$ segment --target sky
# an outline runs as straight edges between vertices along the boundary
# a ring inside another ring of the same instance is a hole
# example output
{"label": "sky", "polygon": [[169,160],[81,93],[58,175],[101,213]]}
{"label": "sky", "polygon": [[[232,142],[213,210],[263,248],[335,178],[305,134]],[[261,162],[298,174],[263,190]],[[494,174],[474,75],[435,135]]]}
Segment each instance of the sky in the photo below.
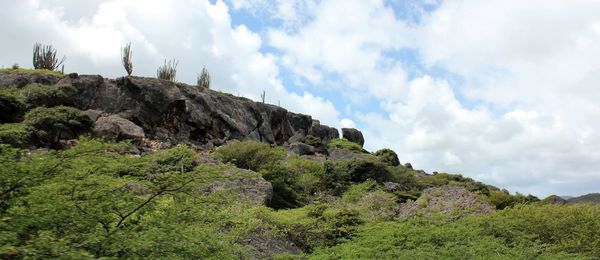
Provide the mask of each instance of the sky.
{"label": "sky", "polygon": [[461,174],[508,190],[543,197],[551,194],[578,195],[600,191],[600,39],[600,1],[590,0],[420,0],[85,0],[0,0],[0,66],[9,67],[16,63],[30,68],[33,43],[51,44],[66,58],[65,71],[101,75],[114,78],[126,74],[120,63],[120,49],[128,42],[132,43],[134,75],[152,77],[165,60],[178,59],[177,81],[194,84],[203,66],[212,74],[212,88],[257,100],[262,92],[266,92],[266,102],[280,105],[291,111],[308,114],[330,126],[359,128],[365,136],[365,148],[372,151],[387,147],[396,151],[402,163],[409,162],[417,169]]}

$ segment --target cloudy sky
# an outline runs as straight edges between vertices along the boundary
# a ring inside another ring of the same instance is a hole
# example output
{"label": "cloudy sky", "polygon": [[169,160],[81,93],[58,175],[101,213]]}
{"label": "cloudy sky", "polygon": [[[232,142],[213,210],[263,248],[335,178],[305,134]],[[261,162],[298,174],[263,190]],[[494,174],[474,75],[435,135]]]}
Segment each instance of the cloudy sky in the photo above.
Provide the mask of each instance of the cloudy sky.
{"label": "cloudy sky", "polygon": [[293,111],[309,114],[326,124],[338,127],[353,126],[362,130],[369,150],[387,147],[394,149],[402,161],[426,170],[458,173],[517,192],[528,193],[543,197],[550,194],[579,195],[600,190],[600,1],[588,0],[456,0],[390,0],[227,0],[223,1],[191,0],[23,0],[15,1],[3,0],[0,12],[0,66],[8,67],[15,63],[31,68],[31,50],[35,42],[52,44],[67,57],[65,71],[116,77],[125,74],[120,62],[120,48],[127,42],[132,42],[134,75],[154,76],[157,67],[166,59],[179,59],[177,80],[194,84],[198,73],[205,65],[212,75],[214,88],[257,100],[264,89],[268,103],[278,104]]}

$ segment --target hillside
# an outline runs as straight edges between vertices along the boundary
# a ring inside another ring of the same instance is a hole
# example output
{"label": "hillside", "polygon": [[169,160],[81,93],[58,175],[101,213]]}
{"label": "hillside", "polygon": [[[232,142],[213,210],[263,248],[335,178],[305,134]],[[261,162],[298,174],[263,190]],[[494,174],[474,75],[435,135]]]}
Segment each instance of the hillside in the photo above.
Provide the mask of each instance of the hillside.
{"label": "hillside", "polygon": [[568,203],[589,203],[600,204],[600,193],[591,193],[589,194],[583,195],[578,197],[574,197],[567,200]]}
{"label": "hillside", "polygon": [[362,133],[356,129],[342,129],[341,137],[337,129],[323,125],[309,115],[296,114],[280,107],[262,103],[205,88],[151,78],[131,77],[108,79],[98,75],[63,74],[21,69],[0,71],[0,257],[5,259],[46,258],[273,259],[407,259],[506,259],[521,258],[563,259],[567,258],[590,259],[600,258],[600,208],[595,205],[551,203],[531,195],[514,194],[460,175],[441,172],[429,173],[414,168],[391,150],[365,151]]}

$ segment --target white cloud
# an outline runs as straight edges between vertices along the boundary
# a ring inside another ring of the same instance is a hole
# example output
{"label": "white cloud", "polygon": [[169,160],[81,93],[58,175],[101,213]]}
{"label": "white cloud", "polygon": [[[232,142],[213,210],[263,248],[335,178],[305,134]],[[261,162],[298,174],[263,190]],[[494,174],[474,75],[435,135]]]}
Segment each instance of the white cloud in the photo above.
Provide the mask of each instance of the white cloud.
{"label": "white cloud", "polygon": [[175,1],[141,0],[74,1],[58,0],[46,1],[31,0],[13,2],[4,5],[0,13],[0,34],[9,36],[0,41],[0,49],[7,50],[0,57],[0,63],[9,66],[16,62],[24,66],[29,65],[30,52],[34,42],[52,43],[59,52],[67,56],[66,71],[100,74],[110,77],[117,77],[124,74],[120,61],[120,48],[127,42],[132,41],[134,75],[154,76],[156,68],[166,59],[179,59],[178,80],[189,83],[195,83],[197,73],[205,65],[211,74],[214,88],[257,99],[262,90],[266,92],[268,102],[275,104],[279,101],[281,105],[293,111],[307,113],[331,125],[339,125],[338,113],[331,102],[307,93],[299,95],[285,89],[279,80],[279,69],[272,55],[262,53],[260,49],[263,43],[261,37],[243,25],[232,27],[228,6],[222,0],[212,4],[208,1],[179,0]]}
{"label": "white cloud", "polygon": [[[393,11],[385,6],[382,1],[321,1],[315,8],[314,19],[295,30],[277,29],[269,31],[269,43],[284,53],[280,63],[308,80],[313,84],[320,85],[328,84],[323,78],[329,74],[339,75],[343,81],[340,85],[345,88],[343,93],[357,101],[364,97],[373,96],[381,98],[394,98],[400,96],[406,79],[406,73],[398,61],[387,58],[384,51],[395,51],[406,45],[406,38],[402,38],[402,33],[406,31],[404,23],[395,19]],[[368,95],[361,91],[361,95],[356,95],[357,90],[366,90]]]}

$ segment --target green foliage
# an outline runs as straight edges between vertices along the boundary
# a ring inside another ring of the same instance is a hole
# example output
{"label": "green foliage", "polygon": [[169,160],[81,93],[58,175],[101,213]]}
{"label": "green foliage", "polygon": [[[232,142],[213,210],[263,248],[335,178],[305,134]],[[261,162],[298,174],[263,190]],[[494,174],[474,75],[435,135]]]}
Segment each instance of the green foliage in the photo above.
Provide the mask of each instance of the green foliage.
{"label": "green foliage", "polygon": [[559,259],[592,259],[600,256],[598,244],[600,240],[598,233],[600,222],[600,210],[596,207],[522,206],[481,217],[472,217],[450,222],[422,218],[400,223],[394,222],[371,223],[360,228],[352,241],[347,241],[330,248],[320,248],[310,257],[315,259],[330,258],[355,259],[373,258],[394,259],[416,258],[421,259]]}
{"label": "green foliage", "polygon": [[61,78],[65,76],[64,74],[58,71],[43,69],[38,69],[14,68],[8,68],[6,69],[0,69],[0,72],[22,73],[35,74],[41,74],[50,75],[56,77]]}
{"label": "green foliage", "polygon": [[230,178],[241,178],[240,173],[229,166],[209,165],[193,166],[193,158],[198,154],[184,146],[178,147],[147,156],[137,157],[120,154],[127,144],[113,144],[84,139],[73,149],[47,153],[41,152],[29,153],[18,149],[0,145],[0,189],[1,193],[0,230],[0,258],[155,258],[228,259],[238,257],[249,258],[249,248],[239,243],[262,229],[261,233],[270,233],[268,226],[255,218],[249,218],[254,207],[227,190],[206,194],[204,189],[215,181],[226,181]]}
{"label": "green foliage", "polygon": [[12,88],[0,88],[0,123],[17,122],[21,120],[25,112],[29,109],[41,106],[51,107],[59,105],[71,105],[73,101],[73,97],[77,91],[75,88],[69,85],[60,85],[46,86],[38,84],[31,84],[22,89]]}
{"label": "green foliage", "polygon": [[334,194],[340,194],[349,186],[356,183],[361,183],[368,180],[374,180],[380,182],[382,182],[390,179],[390,174],[382,163],[369,160],[354,159],[350,160],[346,160],[335,163],[325,163],[325,172],[321,179],[321,185],[326,188],[332,190]]}
{"label": "green foliage", "polygon": [[26,105],[22,98],[19,95],[18,89],[14,88],[6,88],[2,87],[4,88],[0,88],[0,123],[5,123],[16,122],[20,120],[26,110]]}
{"label": "green foliage", "polygon": [[247,169],[255,171],[258,171],[265,167],[279,163],[284,157],[284,151],[281,149],[272,149],[269,144],[265,143],[250,141],[245,141],[243,142],[232,142],[217,149],[216,153],[218,158],[225,163],[232,163],[238,167],[243,169]]}
{"label": "green foliage", "polygon": [[360,145],[343,138],[340,138],[336,139],[331,139],[328,143],[328,147],[335,148],[345,149],[350,150],[354,152],[362,153],[363,149]]}
{"label": "green foliage", "polygon": [[8,124],[0,124],[0,143],[4,144],[8,144],[17,147],[23,147],[27,146],[30,142],[31,138],[31,129],[27,125],[19,123],[12,123]]}
{"label": "green foliage", "polygon": [[391,166],[397,166],[401,163],[400,162],[396,153],[392,150],[387,148],[383,148],[375,152],[374,155],[378,157],[380,161],[387,164]]}
{"label": "green foliage", "polygon": [[488,200],[498,209],[503,209],[508,207],[512,207],[518,204],[522,204],[531,203],[539,201],[538,198],[531,195],[526,196],[522,194],[518,193],[512,195],[507,192],[496,190],[491,192],[488,197]]}
{"label": "green foliage", "polygon": [[305,138],[305,139],[304,143],[315,147],[324,147],[325,145],[321,139],[321,138],[313,136],[314,135],[307,135]]}
{"label": "green foliage", "polygon": [[47,86],[39,84],[31,84],[20,90],[20,94],[29,108],[33,108],[41,106],[50,107],[61,105],[72,105],[74,100],[73,99],[74,95],[78,92],[76,88],[70,85],[57,85]]}
{"label": "green foliage", "polygon": [[473,192],[486,195],[489,195],[491,191],[498,190],[498,188],[478,182],[472,179],[458,174],[439,173],[431,176],[427,176],[420,178],[421,185],[425,187],[433,187],[447,185],[456,186],[460,186],[464,187],[470,191]]}
{"label": "green foliage", "polygon": [[79,110],[74,108],[62,106],[52,107],[53,108],[38,107],[28,112],[25,116],[24,124],[28,125],[32,130],[32,137],[37,144],[43,146],[56,146],[61,139],[71,139],[90,131],[93,125],[92,120],[85,114]]}
{"label": "green foliage", "polygon": [[320,203],[316,203],[305,207],[297,209],[263,212],[258,217],[282,230],[284,230],[288,237],[298,246],[306,252],[310,252],[315,248],[323,246],[333,246],[352,237],[356,229],[362,222],[357,211],[347,208],[332,208],[325,204]]}

